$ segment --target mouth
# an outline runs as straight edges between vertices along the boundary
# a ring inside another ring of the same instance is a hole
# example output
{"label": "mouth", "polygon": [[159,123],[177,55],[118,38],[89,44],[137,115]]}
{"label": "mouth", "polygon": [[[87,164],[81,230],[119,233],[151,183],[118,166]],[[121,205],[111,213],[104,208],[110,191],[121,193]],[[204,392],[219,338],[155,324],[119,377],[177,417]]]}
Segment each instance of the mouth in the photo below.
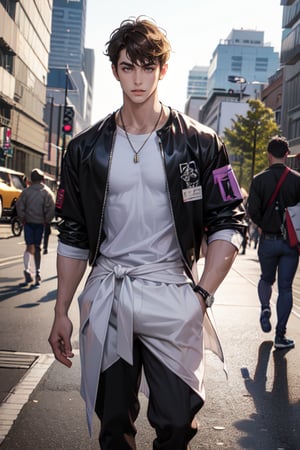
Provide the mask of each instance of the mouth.
{"label": "mouth", "polygon": [[145,92],[145,90],[132,90],[131,92],[135,95],[143,95]]}

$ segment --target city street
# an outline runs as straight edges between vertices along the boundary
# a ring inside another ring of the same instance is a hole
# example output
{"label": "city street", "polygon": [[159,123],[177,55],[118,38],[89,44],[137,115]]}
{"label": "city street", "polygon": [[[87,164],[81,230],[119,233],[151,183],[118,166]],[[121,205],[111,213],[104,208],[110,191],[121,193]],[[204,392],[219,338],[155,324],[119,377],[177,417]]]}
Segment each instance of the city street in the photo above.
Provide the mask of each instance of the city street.
{"label": "city street", "polygon": [[[206,403],[197,416],[200,430],[191,443],[192,450],[215,450],[219,448],[230,450],[300,450],[300,360],[299,355],[300,335],[300,267],[294,285],[294,307],[288,325],[287,336],[296,340],[296,348],[289,350],[273,350],[273,332],[264,335],[259,326],[259,307],[256,288],[259,276],[259,268],[256,250],[247,247],[246,255],[239,254],[230,273],[217,292],[213,312],[223,347],[228,373],[227,379],[221,363],[213,354],[207,352],[206,389]],[[48,254],[42,256],[41,274],[42,284],[38,289],[23,285],[23,235],[12,238],[9,225],[0,224],[0,439],[0,445],[2,450],[94,450],[99,449],[98,441],[99,423],[95,417],[93,433],[90,440],[87,430],[84,404],[79,394],[80,372],[78,349],[78,312],[76,300],[71,306],[70,315],[74,323],[73,344],[75,355],[72,369],[67,369],[54,360],[47,341],[53,317],[53,310],[56,293],[56,255],[57,233],[54,227],[50,238]],[[141,412],[137,422],[137,450],[151,450],[154,433],[146,419],[147,399],[141,394]],[[276,292],[275,287],[272,305],[272,325],[274,330],[276,314],[275,302]]]}

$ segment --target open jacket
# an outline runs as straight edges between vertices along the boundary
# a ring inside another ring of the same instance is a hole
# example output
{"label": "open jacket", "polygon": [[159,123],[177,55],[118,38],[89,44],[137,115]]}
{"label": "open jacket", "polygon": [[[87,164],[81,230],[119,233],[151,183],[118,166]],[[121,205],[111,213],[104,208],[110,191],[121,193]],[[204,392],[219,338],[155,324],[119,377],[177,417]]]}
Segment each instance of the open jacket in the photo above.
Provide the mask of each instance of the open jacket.
{"label": "open jacket", "polygon": [[[229,162],[224,144],[211,129],[175,110],[170,109],[170,114],[166,123],[157,133],[166,175],[169,199],[179,247],[189,276],[193,279],[191,268],[199,258],[203,234],[209,235],[223,229],[235,229],[243,231],[243,222],[244,212],[239,207],[242,201],[242,196]],[[103,237],[103,218],[109,186],[108,181],[116,129],[115,112],[90,128],[84,131],[71,140],[64,158],[60,188],[57,195],[56,212],[62,220],[59,225],[60,241],[65,244],[89,250],[89,263],[94,266]]]}

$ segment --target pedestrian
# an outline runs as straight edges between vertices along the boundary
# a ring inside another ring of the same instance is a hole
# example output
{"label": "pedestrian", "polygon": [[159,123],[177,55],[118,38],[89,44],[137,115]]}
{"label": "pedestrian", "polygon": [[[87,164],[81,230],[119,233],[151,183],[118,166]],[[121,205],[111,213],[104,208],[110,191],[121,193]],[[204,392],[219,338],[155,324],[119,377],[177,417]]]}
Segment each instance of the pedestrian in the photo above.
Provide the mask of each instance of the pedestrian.
{"label": "pedestrian", "polygon": [[46,223],[44,227],[43,242],[43,255],[48,254],[48,249],[49,239],[51,232],[51,223]]}
{"label": "pedestrian", "polygon": [[[271,309],[270,302],[272,294],[272,287],[275,281],[277,271],[278,295],[276,307],[277,313],[277,320],[274,346],[278,349],[295,347],[294,341],[286,337],[286,330],[293,303],[292,286],[298,265],[299,257],[297,248],[291,248],[284,233],[284,211],[287,206],[293,206],[300,201],[300,174],[286,168],[286,158],[290,151],[288,142],[284,137],[276,136],[270,140],[267,148],[268,152],[269,167],[254,177],[251,184],[248,202],[248,211],[252,220],[259,228],[260,236],[258,250],[261,274],[258,286],[258,294],[261,305],[260,322],[263,332],[271,332]],[[285,179],[281,178],[285,174]]]}
{"label": "pedestrian", "polygon": [[250,245],[251,247],[251,241],[254,241],[254,245],[253,248],[256,249],[257,249],[258,244],[260,235],[259,234],[259,227],[250,220],[250,235],[251,237],[249,246]]}
{"label": "pedestrian", "polygon": [[[23,190],[16,203],[17,212],[18,216],[24,225],[24,236],[26,247],[23,258],[24,262],[24,271],[25,283],[28,284],[34,281],[33,279],[31,267],[35,267],[35,286],[39,288],[41,280],[40,272],[41,256],[41,243],[45,225],[51,222],[55,213],[55,199],[53,194],[49,188],[43,183],[44,175],[40,169],[36,168],[31,171],[31,185]],[[30,260],[32,256],[33,261]]]}
{"label": "pedestrian", "polygon": [[[158,83],[165,77],[171,48],[165,32],[148,18],[126,19],[111,35],[105,51],[112,64],[112,71],[122,90],[123,104],[119,109],[71,140],[64,158],[61,182],[57,197],[57,214],[60,218],[57,264],[58,272],[58,287],[54,321],[49,340],[57,360],[69,367],[73,356],[71,342],[72,324],[68,316],[68,310],[77,287],[85,271],[88,257],[92,268],[79,300],[80,314],[81,392],[86,403],[88,423],[90,430],[94,409],[101,422],[99,441],[102,450],[136,449],[134,424],[139,412],[138,391],[143,386],[149,395],[148,418],[156,433],[153,449],[184,450],[197,431],[194,417],[204,403],[203,373],[204,369],[204,331],[210,334],[210,342],[217,353],[222,357],[220,344],[205,309],[212,304],[214,293],[230,268],[240,246],[243,212],[239,210],[242,198],[223,143],[215,132],[160,102],[158,96]],[[205,267],[199,283],[196,269],[204,230],[208,238]]]}

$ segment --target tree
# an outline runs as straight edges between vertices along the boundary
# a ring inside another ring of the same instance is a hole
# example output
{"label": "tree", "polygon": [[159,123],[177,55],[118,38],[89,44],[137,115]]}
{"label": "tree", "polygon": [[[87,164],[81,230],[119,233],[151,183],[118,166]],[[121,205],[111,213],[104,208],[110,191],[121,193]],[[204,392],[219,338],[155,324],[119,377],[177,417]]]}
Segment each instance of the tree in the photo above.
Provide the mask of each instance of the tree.
{"label": "tree", "polygon": [[232,120],[233,124],[231,129],[225,127],[224,135],[227,148],[232,160],[232,163],[236,170],[240,185],[245,187],[248,191],[252,179],[254,175],[264,169],[268,165],[267,154],[267,146],[270,139],[276,134],[280,134],[280,130],[275,121],[274,113],[271,108],[266,107],[264,103],[256,99],[250,99],[246,102],[250,105],[246,115],[236,115],[237,118]]}

